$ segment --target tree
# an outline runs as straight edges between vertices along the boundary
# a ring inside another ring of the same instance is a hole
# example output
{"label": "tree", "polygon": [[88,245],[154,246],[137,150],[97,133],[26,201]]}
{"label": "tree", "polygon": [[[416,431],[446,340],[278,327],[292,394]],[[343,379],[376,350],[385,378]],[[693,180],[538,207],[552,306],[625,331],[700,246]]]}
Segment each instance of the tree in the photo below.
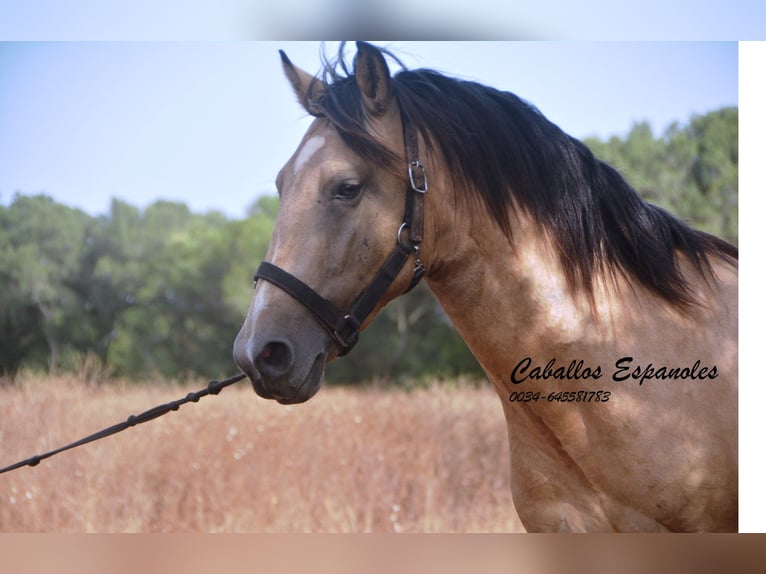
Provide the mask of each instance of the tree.
{"label": "tree", "polygon": [[737,238],[738,172],[738,109],[729,107],[693,118],[689,130],[690,136],[696,143],[691,170],[692,177],[701,198],[694,206],[694,215],[702,228],[721,235],[735,242]]}
{"label": "tree", "polygon": [[666,209],[698,228],[737,243],[738,108],[723,108],[700,116],[694,116],[686,127],[675,123],[669,126],[660,137],[655,138],[649,125],[644,122],[635,124],[625,139],[612,137],[607,143],[591,137],[585,141],[595,155],[615,167],[644,199]]}
{"label": "tree", "polygon": [[17,257],[15,243],[12,239],[12,215],[10,209],[0,205],[0,278],[0,350],[0,375],[13,376],[21,366],[23,361],[35,352],[45,348],[45,339],[41,329],[39,311],[33,301],[22,293],[14,271]]}
{"label": "tree", "polygon": [[[62,354],[67,350],[70,334],[77,329],[75,296],[69,288],[68,281],[74,272],[82,255],[89,219],[84,212],[57,204],[48,197],[40,195],[28,197],[18,195],[5,213],[3,241],[4,331],[6,340],[17,337],[21,343],[10,342],[4,353],[22,352],[40,357],[39,341],[44,340],[47,348],[47,361],[49,370],[55,372],[61,366]],[[7,371],[16,368],[22,357],[8,358]]]}
{"label": "tree", "polygon": [[[134,377],[156,374],[172,377],[188,373],[200,374],[216,370],[225,362],[230,363],[230,345],[225,336],[239,319],[225,303],[221,286],[231,260],[226,249],[224,232],[229,222],[221,214],[193,215],[183,203],[157,202],[147,208],[136,223],[139,236],[134,239],[127,260],[131,273],[119,283],[128,288],[124,300],[130,304],[124,306],[117,316],[114,327],[117,334],[108,350],[108,360],[118,373]],[[100,269],[112,268],[114,261],[106,260]]]}
{"label": "tree", "polygon": [[80,322],[87,327],[87,334],[78,345],[82,353],[93,353],[105,367],[108,363],[110,345],[118,336],[118,322],[123,313],[136,303],[136,295],[145,279],[142,269],[142,257],[146,250],[142,244],[141,213],[138,209],[124,202],[113,200],[108,214],[94,219],[85,242],[86,246],[77,271],[69,282],[70,289],[77,295],[81,307]]}

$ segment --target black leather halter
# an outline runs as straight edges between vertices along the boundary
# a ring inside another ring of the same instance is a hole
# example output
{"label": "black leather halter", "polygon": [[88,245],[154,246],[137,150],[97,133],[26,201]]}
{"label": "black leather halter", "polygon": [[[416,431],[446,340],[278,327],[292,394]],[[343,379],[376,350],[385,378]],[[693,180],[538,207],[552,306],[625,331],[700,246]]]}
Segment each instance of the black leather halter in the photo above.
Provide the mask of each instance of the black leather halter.
{"label": "black leather halter", "polygon": [[[408,180],[403,221],[398,230],[396,245],[372,281],[353,302],[347,311],[342,310],[290,273],[266,261],[262,262],[254,276],[254,280],[263,279],[279,287],[312,312],[322,326],[327,330],[338,346],[340,356],[347,354],[358,341],[360,326],[376,306],[396,278],[411,255],[415,258],[414,275],[406,292],[410,291],[425,274],[425,268],[419,257],[419,248],[423,238],[424,212],[424,196],[428,190],[426,171],[418,158],[418,147],[417,132],[409,121],[403,117],[405,152],[408,162]],[[408,241],[402,238],[404,230],[408,230]]]}

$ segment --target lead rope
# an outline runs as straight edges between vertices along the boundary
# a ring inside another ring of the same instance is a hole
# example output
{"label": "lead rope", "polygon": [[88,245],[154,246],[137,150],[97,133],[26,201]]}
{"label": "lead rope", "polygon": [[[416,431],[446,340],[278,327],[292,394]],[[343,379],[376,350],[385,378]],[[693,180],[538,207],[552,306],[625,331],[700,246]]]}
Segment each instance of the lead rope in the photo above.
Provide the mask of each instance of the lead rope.
{"label": "lead rope", "polygon": [[195,392],[188,393],[184,398],[154,407],[138,415],[132,415],[122,422],[106,428],[67,445],[50,451],[40,455],[36,455],[29,458],[0,469],[0,474],[25,466],[35,466],[43,460],[59,453],[112,435],[139,424],[147,422],[166,414],[171,411],[175,411],[188,402],[198,402],[200,398],[209,395],[216,395],[224,388],[242,380],[247,375],[239,374],[220,381],[211,380],[205,388]]}

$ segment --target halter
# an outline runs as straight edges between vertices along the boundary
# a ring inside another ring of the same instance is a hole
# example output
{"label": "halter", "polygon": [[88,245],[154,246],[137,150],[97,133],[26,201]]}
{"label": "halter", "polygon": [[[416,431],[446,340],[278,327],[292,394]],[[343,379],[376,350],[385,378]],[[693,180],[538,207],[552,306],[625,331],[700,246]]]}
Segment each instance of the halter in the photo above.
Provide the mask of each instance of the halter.
{"label": "halter", "polygon": [[[424,196],[428,190],[426,171],[418,158],[417,132],[409,121],[403,117],[403,125],[405,152],[408,163],[408,183],[403,220],[397,232],[396,245],[371,282],[356,298],[347,311],[342,310],[290,273],[264,260],[259,266],[254,276],[254,282],[263,279],[277,286],[290,295],[308,309],[331,336],[339,348],[339,357],[347,354],[358,341],[360,326],[377,305],[397,276],[410,256],[414,255],[415,260],[414,275],[405,293],[415,287],[425,274],[425,268],[419,257],[419,248],[423,238],[424,214]],[[402,234],[405,229],[409,230],[409,240],[403,239]]]}

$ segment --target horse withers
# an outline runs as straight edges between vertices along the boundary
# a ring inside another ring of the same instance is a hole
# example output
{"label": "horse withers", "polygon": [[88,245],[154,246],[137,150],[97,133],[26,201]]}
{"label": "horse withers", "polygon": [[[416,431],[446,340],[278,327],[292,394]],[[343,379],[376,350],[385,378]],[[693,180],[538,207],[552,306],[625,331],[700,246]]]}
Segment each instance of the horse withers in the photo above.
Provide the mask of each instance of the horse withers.
{"label": "horse withers", "polygon": [[719,238],[692,229],[668,213],[642,200],[617,172],[515,95],[425,70],[402,70],[392,77],[384,50],[359,42],[352,70],[341,57],[317,79],[299,69],[282,53],[284,70],[302,106],[315,118],[296,151],[276,177],[281,202],[266,260],[259,267],[251,306],[234,346],[235,359],[260,396],[286,403],[305,402],[321,388],[326,363],[346,353],[382,307],[424,277],[495,388],[504,408],[511,454],[511,489],[518,514],[529,531],[737,531],[737,249]]}

